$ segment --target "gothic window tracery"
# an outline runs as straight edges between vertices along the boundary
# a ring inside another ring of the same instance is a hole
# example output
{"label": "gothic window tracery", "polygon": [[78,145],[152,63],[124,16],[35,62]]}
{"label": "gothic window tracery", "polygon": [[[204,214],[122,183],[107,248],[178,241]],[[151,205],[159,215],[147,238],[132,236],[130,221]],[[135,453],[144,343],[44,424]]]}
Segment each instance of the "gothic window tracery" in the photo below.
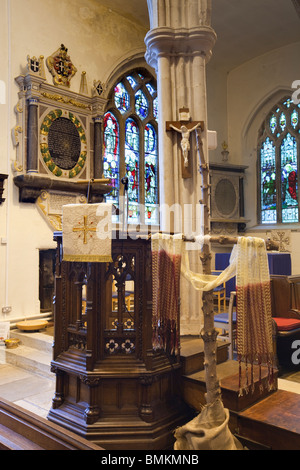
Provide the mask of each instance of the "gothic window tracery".
{"label": "gothic window tracery", "polygon": [[259,221],[264,224],[289,223],[299,223],[299,202],[298,179],[299,155],[300,134],[299,117],[300,104],[294,104],[290,98],[285,98],[274,107],[266,118],[261,128],[258,144],[258,154],[259,196]]}
{"label": "gothic window tracery", "polygon": [[[146,71],[140,72],[133,70],[118,81],[112,90],[104,118],[104,148],[103,167],[104,177],[110,178],[114,189],[106,198],[107,201],[113,203],[116,208],[122,210],[120,198],[124,193],[124,188],[120,180],[127,175],[128,180],[128,223],[157,225],[159,221],[158,168],[158,141],[157,122],[158,110],[156,84],[153,78]],[[114,222],[119,222],[119,218],[116,214]]]}

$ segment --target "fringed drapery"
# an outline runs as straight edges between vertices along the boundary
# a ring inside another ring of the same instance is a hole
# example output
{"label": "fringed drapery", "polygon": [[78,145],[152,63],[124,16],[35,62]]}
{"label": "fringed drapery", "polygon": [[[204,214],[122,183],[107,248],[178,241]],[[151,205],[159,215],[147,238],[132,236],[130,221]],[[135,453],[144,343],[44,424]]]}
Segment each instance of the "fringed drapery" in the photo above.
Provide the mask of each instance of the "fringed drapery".
{"label": "fringed drapery", "polygon": [[178,353],[179,339],[179,312],[180,290],[180,272],[181,268],[182,236],[172,236],[161,234],[156,234],[152,236],[152,272],[153,294],[153,311],[152,315],[153,335],[153,348],[156,350],[163,349],[169,355],[175,355]]}
{"label": "fringed drapery", "polygon": [[[254,391],[253,368],[254,364],[259,365],[259,386],[262,387],[261,376],[261,365],[268,367],[268,386],[270,389],[274,387],[273,367],[274,355],[272,337],[272,324],[270,282],[269,268],[266,249],[264,240],[258,238],[246,237],[241,237],[238,241],[236,248],[237,254],[236,286],[237,296],[237,351],[240,368],[240,380],[239,389],[240,396],[245,392]],[[242,372],[242,364],[245,364],[245,383],[241,382]]]}
{"label": "fringed drapery", "polygon": [[[234,246],[230,259],[229,266],[218,275],[219,276],[193,272],[190,268],[189,257],[189,251],[183,243],[182,248],[182,253],[181,274],[192,284],[195,289],[208,292],[214,289],[220,285],[234,277],[236,273],[236,250]],[[199,249],[200,250],[204,241],[204,237],[196,237],[195,242]],[[205,237],[208,241],[210,237]]]}
{"label": "fringed drapery", "polygon": [[[268,369],[268,387],[272,389],[274,385],[273,370],[274,357],[272,339],[272,323],[269,267],[266,248],[264,239],[250,237],[239,237],[232,251],[229,265],[219,276],[205,275],[190,270],[187,250],[182,253],[181,274],[192,283],[196,290],[209,291],[236,276],[237,305],[237,351],[240,368],[240,395],[244,392],[253,391],[254,384],[253,375],[253,367],[256,363],[259,367],[259,386],[262,387],[261,376],[261,367],[265,365]],[[245,367],[245,382],[242,384],[242,367],[243,363]]]}
{"label": "fringed drapery", "polygon": [[[169,354],[175,354],[178,348],[179,320],[180,274],[190,281],[196,290],[209,291],[236,276],[237,306],[237,351],[240,368],[240,393],[252,391],[254,386],[253,373],[254,363],[259,366],[260,376],[259,385],[262,386],[261,377],[261,366],[268,367],[268,387],[273,388],[273,367],[274,355],[273,351],[270,282],[269,268],[266,248],[264,239],[249,237],[238,237],[237,244],[233,247],[229,266],[218,276],[195,273],[190,269],[188,252],[182,239],[182,235],[173,236],[155,233],[152,237],[153,308],[153,349],[163,349]],[[245,383],[242,383],[242,367],[243,363],[245,367]]]}

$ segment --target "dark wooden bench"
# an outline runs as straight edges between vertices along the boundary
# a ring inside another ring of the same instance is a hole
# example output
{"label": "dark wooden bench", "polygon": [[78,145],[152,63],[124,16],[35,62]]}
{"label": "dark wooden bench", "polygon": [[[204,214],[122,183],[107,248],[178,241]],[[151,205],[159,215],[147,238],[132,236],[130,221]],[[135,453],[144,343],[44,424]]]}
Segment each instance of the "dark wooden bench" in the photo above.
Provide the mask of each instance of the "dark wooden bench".
{"label": "dark wooden bench", "polygon": [[10,402],[0,398],[0,450],[99,450],[103,450],[98,446],[86,440],[74,433],[28,411]]}
{"label": "dark wooden bench", "polygon": [[271,275],[271,302],[272,308],[273,330],[274,346],[276,353],[277,361],[277,365],[279,369],[283,366],[287,366],[294,367],[297,363],[293,362],[296,343],[293,342],[300,339],[300,275],[287,276],[283,275]]}

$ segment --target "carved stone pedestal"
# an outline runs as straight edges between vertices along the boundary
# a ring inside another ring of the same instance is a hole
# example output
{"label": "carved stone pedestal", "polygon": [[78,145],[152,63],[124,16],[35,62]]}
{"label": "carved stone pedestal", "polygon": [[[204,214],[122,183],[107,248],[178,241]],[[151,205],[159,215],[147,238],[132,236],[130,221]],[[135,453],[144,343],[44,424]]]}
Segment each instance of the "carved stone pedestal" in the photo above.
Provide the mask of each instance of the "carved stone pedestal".
{"label": "carved stone pedestal", "polygon": [[48,419],[109,450],[132,449],[167,449],[173,446],[173,432],[177,426],[191,418],[190,409],[181,401],[179,355],[168,357],[164,351],[155,351],[152,346],[152,288],[151,265],[151,242],[148,237],[136,239],[129,238],[112,240],[112,263],[78,263],[62,261],[62,239],[60,233],[56,233],[55,238],[58,242],[55,289],[55,326],[52,371],[56,373],[56,392]]}

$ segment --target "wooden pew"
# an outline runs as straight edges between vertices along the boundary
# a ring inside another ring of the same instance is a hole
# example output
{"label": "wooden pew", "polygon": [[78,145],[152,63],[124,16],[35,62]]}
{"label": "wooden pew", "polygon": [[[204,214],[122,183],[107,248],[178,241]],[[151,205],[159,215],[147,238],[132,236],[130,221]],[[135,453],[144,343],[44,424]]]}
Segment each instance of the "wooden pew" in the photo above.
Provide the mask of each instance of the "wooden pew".
{"label": "wooden pew", "polygon": [[274,347],[276,354],[278,370],[283,366],[292,367],[295,365],[292,358],[294,350],[293,347],[293,342],[300,339],[300,275],[295,276],[275,275],[271,275],[271,303],[273,323],[273,329]]}
{"label": "wooden pew", "polygon": [[67,430],[12,403],[4,399],[0,398],[0,450],[94,450],[103,450],[98,446],[86,440],[74,433]]}

